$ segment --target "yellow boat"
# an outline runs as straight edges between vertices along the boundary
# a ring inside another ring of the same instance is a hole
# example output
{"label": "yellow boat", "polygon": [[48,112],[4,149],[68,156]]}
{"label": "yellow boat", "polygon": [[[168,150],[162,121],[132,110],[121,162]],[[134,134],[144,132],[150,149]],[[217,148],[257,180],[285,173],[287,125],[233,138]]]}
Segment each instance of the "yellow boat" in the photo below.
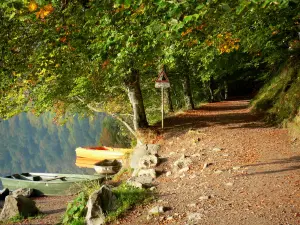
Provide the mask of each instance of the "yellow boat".
{"label": "yellow boat", "polygon": [[82,147],[76,148],[76,156],[79,157],[91,159],[100,161],[102,160],[109,159],[107,160],[119,159],[123,159],[127,154],[132,152],[132,149],[120,148],[114,148],[102,146],[98,146],[100,147]]}
{"label": "yellow boat", "polygon": [[76,160],[75,165],[79,167],[90,168],[94,168],[94,165],[104,160],[91,159],[91,158],[76,157]]}

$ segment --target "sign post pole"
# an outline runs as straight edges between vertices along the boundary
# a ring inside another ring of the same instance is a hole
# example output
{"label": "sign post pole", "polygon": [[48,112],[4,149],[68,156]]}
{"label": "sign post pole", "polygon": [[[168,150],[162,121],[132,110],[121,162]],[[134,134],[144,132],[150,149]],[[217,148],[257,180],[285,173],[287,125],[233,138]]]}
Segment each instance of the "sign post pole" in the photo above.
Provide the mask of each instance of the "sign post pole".
{"label": "sign post pole", "polygon": [[170,88],[170,85],[169,80],[164,70],[165,69],[162,69],[158,76],[158,78],[155,83],[155,88],[161,88],[161,118],[162,116],[161,123],[162,129],[164,129],[164,88]]}
{"label": "sign post pole", "polygon": [[161,105],[161,112],[162,118],[161,125],[163,130],[164,128],[164,87],[161,87],[161,102],[162,100]]}

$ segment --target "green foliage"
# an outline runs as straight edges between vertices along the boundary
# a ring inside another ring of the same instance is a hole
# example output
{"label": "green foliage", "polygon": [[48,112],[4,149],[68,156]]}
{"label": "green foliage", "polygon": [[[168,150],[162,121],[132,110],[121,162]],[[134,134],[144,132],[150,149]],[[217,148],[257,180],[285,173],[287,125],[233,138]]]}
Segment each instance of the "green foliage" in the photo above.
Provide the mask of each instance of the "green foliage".
{"label": "green foliage", "polygon": [[67,209],[64,215],[63,220],[63,224],[71,224],[75,225],[84,224],[84,218],[86,214],[86,206],[88,199],[88,195],[87,195],[83,192],[81,192],[72,202],[68,204]]}
{"label": "green foliage", "polygon": [[275,73],[273,78],[262,88],[252,103],[255,111],[266,113],[268,121],[274,124],[279,124],[283,122],[291,121],[296,117],[300,110],[300,67],[299,63],[295,60],[290,60],[286,63]]}
{"label": "green foliage", "polygon": [[144,203],[152,200],[153,196],[151,192],[150,192],[145,189],[141,189],[130,186],[126,184],[122,184],[116,188],[113,189],[113,193],[115,194],[117,198],[117,202],[118,206],[117,210],[108,213],[106,217],[106,222],[111,222],[115,220],[122,215],[131,208],[136,205]]}
{"label": "green foliage", "polygon": [[95,190],[99,190],[100,189],[102,185],[101,185],[100,181],[88,181],[84,182],[81,182],[77,184],[73,184],[75,185],[71,188],[74,189],[74,193],[78,192],[78,190],[86,196],[90,196]]}
{"label": "green foliage", "polygon": [[0,224],[2,224],[2,223],[3,222],[3,224],[11,224],[21,223],[26,219],[28,221],[35,219],[40,219],[44,217],[45,215],[46,214],[42,214],[41,212],[35,216],[24,217],[23,215],[17,215],[11,218],[8,221],[4,221],[6,222],[0,221]]}
{"label": "green foliage", "polygon": [[[149,201],[153,199],[152,193],[145,189],[141,189],[130,186],[124,183],[115,188],[112,189],[112,192],[116,195],[117,199],[117,210],[107,213],[106,218],[106,222],[111,222],[115,220],[122,215],[131,208],[136,205],[144,203]],[[87,183],[81,190],[80,194],[74,199],[72,203],[69,203],[66,211],[63,218],[63,224],[67,224],[78,225],[84,224],[84,218],[86,214],[86,205],[88,200],[88,196],[95,191],[100,189],[100,184],[91,183]]]}
{"label": "green foliage", "polygon": [[[40,113],[54,109],[57,115],[61,116],[67,113],[72,116],[75,112],[83,115],[93,108],[113,114],[129,114],[132,110],[126,97],[129,87],[135,83],[131,78],[132,71],[136,71],[140,74],[142,91],[145,99],[146,112],[153,121],[159,113],[160,100],[158,91],[153,88],[155,77],[162,64],[167,65],[175,106],[179,108],[183,106],[184,92],[182,86],[183,79],[188,74],[192,82],[193,93],[198,103],[207,100],[209,90],[217,96],[224,88],[224,81],[228,83],[229,91],[237,85],[239,80],[246,79],[254,83],[258,80],[263,82],[270,77],[264,76],[277,69],[279,65],[291,57],[299,55],[299,18],[300,2],[293,0],[266,0],[262,1],[235,0],[231,1],[219,0],[202,3],[193,0],[183,1],[167,1],[163,0],[149,1],[89,1],[84,3],[78,0],[65,2],[55,1],[38,1],[37,8],[30,10],[29,1],[15,0],[0,5],[1,28],[0,45],[2,56],[0,63],[0,99],[0,117],[6,119],[23,111],[33,111]],[[55,9],[42,16],[40,11],[50,4]],[[217,87],[212,90],[211,85],[213,79]],[[254,71],[249,78],[244,75],[250,71]]]}
{"label": "green foliage", "polygon": [[102,130],[99,141],[100,145],[114,147],[130,147],[131,138],[128,133],[123,126],[122,126],[111,117],[106,117],[103,121],[103,125]]}

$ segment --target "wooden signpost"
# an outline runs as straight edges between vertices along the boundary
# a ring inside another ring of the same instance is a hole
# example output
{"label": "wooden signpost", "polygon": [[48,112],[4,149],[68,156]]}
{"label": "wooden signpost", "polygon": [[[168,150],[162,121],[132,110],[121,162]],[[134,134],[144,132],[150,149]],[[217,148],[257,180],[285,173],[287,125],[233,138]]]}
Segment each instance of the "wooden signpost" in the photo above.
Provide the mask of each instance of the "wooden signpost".
{"label": "wooden signpost", "polygon": [[164,127],[164,88],[170,88],[170,83],[168,78],[165,72],[164,67],[159,74],[158,77],[158,78],[155,83],[155,88],[161,88],[161,112],[162,118],[161,122],[162,126],[162,130]]}

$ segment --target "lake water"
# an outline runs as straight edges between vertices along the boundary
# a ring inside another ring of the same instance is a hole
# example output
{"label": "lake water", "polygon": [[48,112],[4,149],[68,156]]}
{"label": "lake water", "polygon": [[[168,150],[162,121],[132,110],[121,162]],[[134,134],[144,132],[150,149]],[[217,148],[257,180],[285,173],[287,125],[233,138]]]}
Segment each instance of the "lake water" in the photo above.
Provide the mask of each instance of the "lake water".
{"label": "lake water", "polygon": [[16,173],[29,172],[42,172],[65,173],[72,173],[89,174],[95,172],[90,169],[82,169],[75,166],[75,148],[82,146],[93,146],[101,144],[99,142],[101,135],[103,126],[103,122],[106,118],[105,114],[99,114],[93,118],[81,119],[76,116],[70,119],[62,126],[54,124],[54,117],[50,113],[37,117],[29,113],[27,114],[23,113],[8,120],[0,122],[0,175],[3,176]]}

